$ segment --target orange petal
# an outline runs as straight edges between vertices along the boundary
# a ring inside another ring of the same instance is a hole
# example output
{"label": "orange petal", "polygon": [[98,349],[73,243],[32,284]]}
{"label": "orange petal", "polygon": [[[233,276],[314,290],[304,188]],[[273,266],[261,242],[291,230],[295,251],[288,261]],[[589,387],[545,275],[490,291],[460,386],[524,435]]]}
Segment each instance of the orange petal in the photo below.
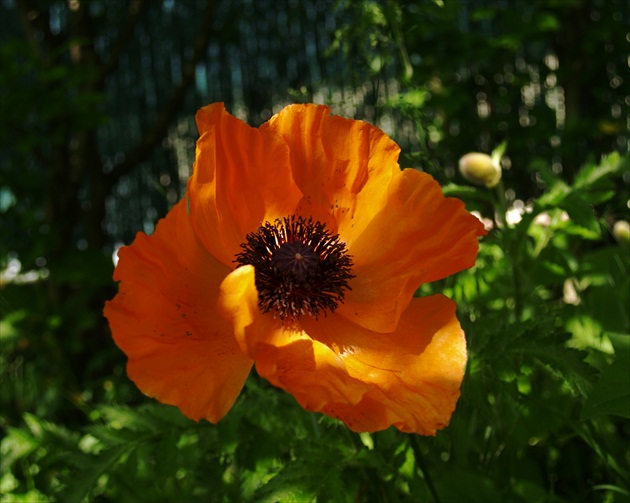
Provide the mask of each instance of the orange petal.
{"label": "orange petal", "polygon": [[387,205],[374,216],[363,232],[352,241],[350,249],[355,265],[352,272],[357,276],[350,284],[352,290],[347,292],[344,304],[340,306],[337,312],[363,327],[380,332],[391,332],[397,325],[399,318],[408,305],[414,292],[421,284],[437,280],[474,265],[478,247],[477,237],[486,234],[480,221],[465,210],[464,204],[456,199],[443,197],[439,184],[428,175],[411,169],[406,169],[393,179],[387,188]]}
{"label": "orange petal", "polygon": [[377,431],[392,425],[402,431],[430,435],[447,426],[459,398],[467,357],[465,336],[455,315],[455,303],[444,296],[436,295],[430,297],[414,298],[400,319],[400,323],[394,332],[386,334],[370,332],[339,317],[334,316],[320,321],[305,320],[303,326],[308,332],[340,356],[350,377],[370,385],[370,389],[357,404],[332,402],[322,409],[323,413],[340,418],[354,431]]}
{"label": "orange petal", "polygon": [[331,115],[328,107],[310,104],[288,106],[262,126],[261,130],[271,130],[280,133],[290,148],[290,161],[293,168],[293,177],[304,196],[297,211],[304,217],[312,216],[316,220],[327,224],[332,232],[343,232],[342,238],[348,243],[366,227],[372,218],[386,203],[386,189],[392,177],[400,171],[397,161],[400,148],[380,130],[368,123]]}
{"label": "orange petal", "polygon": [[236,269],[226,277],[221,285],[219,299],[217,305],[220,313],[227,319],[232,321],[236,339],[240,345],[242,351],[252,357],[258,353],[257,345],[261,344],[265,346],[278,344],[282,344],[287,334],[280,320],[274,318],[272,314],[263,314],[258,307],[258,294],[255,284],[255,270],[253,266],[247,265]]}
{"label": "orange petal", "polygon": [[[286,326],[269,314],[262,314],[257,307],[257,295],[254,282],[254,268],[247,266],[236,270],[227,277],[221,287],[221,295],[219,301],[222,313],[233,321],[235,328],[235,334],[244,352],[256,360],[257,372],[275,385],[293,393],[303,407],[309,410],[320,410],[330,401],[356,402],[369,388],[359,381],[349,379],[341,359],[320,342],[314,341],[297,326]],[[323,377],[321,384],[318,379],[320,373]]]}
{"label": "orange petal", "polygon": [[165,403],[179,407],[186,416],[196,420],[203,418],[215,423],[228,412],[240,392],[253,362],[240,351],[230,323],[219,315],[215,307],[220,283],[230,270],[205,250],[193,231],[187,209],[188,201],[184,199],[178,203],[158,225],[153,235],[138,234],[133,244],[119,250],[119,261],[113,278],[120,282],[119,292],[114,299],[106,304],[105,310],[115,342],[128,356],[127,374],[144,393]]}
{"label": "orange petal", "polygon": [[431,435],[448,424],[457,401],[466,363],[466,344],[463,332],[455,316],[455,303],[440,295],[414,299],[402,316],[396,330],[389,334],[371,332],[337,315],[318,320],[303,316],[300,326],[286,327],[269,315],[263,315],[257,310],[253,270],[241,272],[237,270],[226,278],[222,286],[221,310],[235,321],[236,336],[243,350],[255,360],[258,373],[275,385],[291,393],[305,409],[324,413],[340,419],[355,431],[378,431],[393,426],[403,431]]}
{"label": "orange petal", "polygon": [[[225,277],[220,287],[220,292],[217,304],[217,308],[224,318],[232,321],[237,340],[240,344],[243,340],[241,334],[256,320],[260,319],[262,315],[258,307],[258,293],[255,286],[255,268],[251,265],[247,265],[238,268]],[[247,348],[243,347],[241,349],[245,352]]]}
{"label": "orange petal", "polygon": [[188,184],[188,191],[194,228],[206,248],[225,265],[233,267],[233,260],[248,233],[255,231],[262,222],[293,214],[302,194],[294,183],[289,160],[289,150],[282,138],[272,131],[253,128],[228,113],[221,102],[200,109],[195,118],[201,135],[197,143],[195,167]]}

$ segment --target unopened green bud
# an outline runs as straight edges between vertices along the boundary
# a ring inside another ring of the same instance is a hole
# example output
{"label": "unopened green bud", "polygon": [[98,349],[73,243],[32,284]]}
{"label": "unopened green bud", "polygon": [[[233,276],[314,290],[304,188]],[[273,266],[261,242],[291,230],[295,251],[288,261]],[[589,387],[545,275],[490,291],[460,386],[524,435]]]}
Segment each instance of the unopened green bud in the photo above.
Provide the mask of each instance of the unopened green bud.
{"label": "unopened green bud", "polygon": [[623,220],[619,220],[613,225],[612,233],[618,243],[627,245],[630,244],[630,223]]}
{"label": "unopened green bud", "polygon": [[484,185],[488,188],[493,188],[498,184],[501,179],[502,173],[499,161],[484,153],[470,152],[459,159],[459,169],[462,175],[469,181],[477,185]]}

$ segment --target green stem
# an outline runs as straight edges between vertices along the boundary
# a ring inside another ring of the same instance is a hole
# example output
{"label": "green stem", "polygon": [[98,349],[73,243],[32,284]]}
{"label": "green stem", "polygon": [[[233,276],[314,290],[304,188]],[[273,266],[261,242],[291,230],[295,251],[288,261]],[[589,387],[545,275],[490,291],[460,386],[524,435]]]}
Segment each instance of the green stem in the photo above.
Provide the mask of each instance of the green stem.
{"label": "green stem", "polygon": [[505,196],[505,190],[503,180],[501,180],[494,189],[494,195],[493,199],[494,205],[494,210],[495,220],[499,227],[504,228],[507,226],[507,202]]}
{"label": "green stem", "polygon": [[428,489],[432,496],[434,503],[442,503],[434,484],[423,455],[416,435],[410,434],[410,441],[416,464],[422,475],[426,483]]}
{"label": "green stem", "polygon": [[513,285],[514,293],[514,310],[515,316],[517,321],[520,321],[523,309],[523,304],[521,292],[521,286],[520,275],[518,269],[518,263],[519,259],[518,254],[519,250],[516,250],[514,254],[510,258],[512,274]]}
{"label": "green stem", "polygon": [[494,195],[493,200],[494,206],[495,220],[497,224],[502,230],[503,249],[506,254],[511,266],[514,295],[514,311],[516,319],[520,320],[523,308],[521,289],[521,280],[518,268],[520,257],[520,243],[513,241],[507,222],[507,202],[505,196],[505,189],[502,179],[494,189]]}
{"label": "green stem", "polygon": [[316,438],[320,438],[321,436],[320,430],[314,413],[310,413],[311,421],[312,425],[315,435]]}
{"label": "green stem", "polygon": [[538,241],[532,254],[533,259],[537,259],[541,252],[547,245],[554,235],[556,229],[561,220],[562,216],[562,210],[557,210],[554,212],[550,212],[552,213],[552,217],[549,225],[544,228],[541,238]]}

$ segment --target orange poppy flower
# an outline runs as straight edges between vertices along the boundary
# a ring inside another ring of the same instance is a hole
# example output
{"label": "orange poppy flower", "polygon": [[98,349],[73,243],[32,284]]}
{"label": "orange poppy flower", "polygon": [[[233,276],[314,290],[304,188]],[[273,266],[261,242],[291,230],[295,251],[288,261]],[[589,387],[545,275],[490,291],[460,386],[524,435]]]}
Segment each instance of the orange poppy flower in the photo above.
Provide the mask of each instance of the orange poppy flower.
{"label": "orange poppy flower", "polygon": [[465,337],[455,315],[455,303],[442,295],[414,299],[413,294],[422,283],[438,280],[473,265],[484,226],[458,200],[444,197],[438,184],[427,174],[411,169],[401,170],[397,162],[400,148],[380,130],[367,123],[331,115],[328,107],[315,105],[290,105],[256,129],[228,114],[221,103],[202,108],[196,116],[199,132],[194,170],[185,197],[160,221],[151,237],[139,233],[133,244],[120,250],[114,278],[120,282],[119,293],[104,308],[116,343],[128,355],[128,375],[145,394],[178,407],[187,417],[217,422],[230,410],[254,362],[260,375],[292,394],[302,407],[338,418],[354,431],[377,431],[393,426],[403,431],[430,435],[447,425],[459,395],[467,357]]}

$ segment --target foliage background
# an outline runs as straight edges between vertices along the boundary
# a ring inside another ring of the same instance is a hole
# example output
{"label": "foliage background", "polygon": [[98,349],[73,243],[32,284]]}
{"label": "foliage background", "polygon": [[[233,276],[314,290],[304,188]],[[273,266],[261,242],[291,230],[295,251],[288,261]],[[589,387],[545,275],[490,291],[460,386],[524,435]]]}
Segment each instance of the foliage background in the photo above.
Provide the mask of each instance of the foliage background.
{"label": "foliage background", "polygon": [[[2,0],[0,7],[0,211],[2,215],[0,357],[1,501],[541,501],[630,501],[630,254],[628,238],[614,238],[614,223],[630,219],[630,171],[628,160],[630,4],[624,0],[423,0],[415,2],[400,0],[194,0]],[[147,400],[124,375],[125,358],[113,343],[101,313],[104,301],[115,295],[112,254],[118,246],[130,243],[138,230],[151,233],[157,220],[181,197],[194,157],[194,111],[213,101],[225,101],[231,112],[257,126],[289,102],[328,103],[336,114],[372,121],[403,146],[401,165],[423,169],[439,180],[447,194],[460,197],[494,228],[482,243],[477,267],[436,284],[422,286],[420,295],[440,290],[456,300],[472,353],[462,396],[449,428],[430,439],[393,431],[357,435],[329,418],[301,411],[292,398],[252,375],[231,413],[218,425],[190,422],[175,409]],[[495,191],[468,185],[456,170],[459,157],[472,149],[489,153],[506,141],[502,183]]]}

